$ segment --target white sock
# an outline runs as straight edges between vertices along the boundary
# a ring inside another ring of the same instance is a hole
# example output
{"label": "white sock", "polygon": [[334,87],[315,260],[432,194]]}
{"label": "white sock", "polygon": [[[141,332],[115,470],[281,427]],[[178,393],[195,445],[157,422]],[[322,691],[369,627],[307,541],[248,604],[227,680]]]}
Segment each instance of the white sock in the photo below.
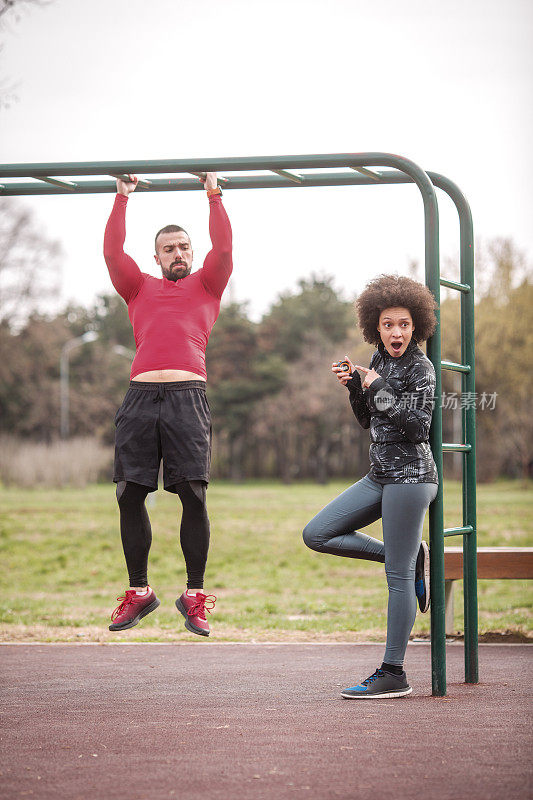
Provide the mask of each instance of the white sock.
{"label": "white sock", "polygon": [[144,596],[148,593],[150,592],[150,586],[146,587],[142,590],[134,590],[136,591],[136,595],[140,596]]}
{"label": "white sock", "polygon": [[187,589],[186,593],[188,597],[189,596],[194,596],[198,594],[199,593],[203,594],[205,590],[201,589]]}

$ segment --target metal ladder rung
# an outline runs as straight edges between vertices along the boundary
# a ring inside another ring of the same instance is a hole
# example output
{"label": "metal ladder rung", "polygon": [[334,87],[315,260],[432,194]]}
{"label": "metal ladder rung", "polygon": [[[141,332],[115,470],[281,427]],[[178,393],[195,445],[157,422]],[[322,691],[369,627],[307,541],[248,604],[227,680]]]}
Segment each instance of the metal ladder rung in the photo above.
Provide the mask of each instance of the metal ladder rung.
{"label": "metal ladder rung", "polygon": [[470,452],[473,447],[469,444],[442,443],[442,448],[443,452]]}
{"label": "metal ladder rung", "polygon": [[471,291],[471,287],[467,284],[464,284],[459,282],[448,280],[449,279],[440,278],[440,285],[457,290],[464,293],[468,293]]}
{"label": "metal ladder rung", "polygon": [[[187,174],[191,174],[196,176],[196,177],[204,179],[206,176],[206,172],[190,172]],[[227,177],[221,176],[217,176],[217,182],[227,183],[229,179]]]}
{"label": "metal ladder rung", "polygon": [[[138,179],[137,186],[144,188],[149,188],[152,182],[147,179]],[[124,174],[111,174],[111,177],[122,180],[126,182],[131,182],[128,175]]]}
{"label": "metal ladder rung", "polygon": [[469,526],[458,527],[452,528],[448,528],[443,531],[445,537],[463,534],[469,534],[473,533],[473,527],[469,525]]}
{"label": "metal ladder rung", "polygon": [[290,170],[278,169],[269,170],[281,177],[285,177],[294,182],[301,184],[303,181],[303,176]]}
{"label": "metal ladder rung", "polygon": [[465,373],[471,373],[471,369],[470,365],[464,365],[452,362],[446,361],[441,361],[441,365],[442,369],[445,369],[458,372]]}
{"label": "metal ladder rung", "polygon": [[377,181],[381,180],[381,175],[380,173],[365,167],[358,167],[350,166],[350,169],[359,173],[367,177],[369,177]]}
{"label": "metal ladder rung", "polygon": [[69,189],[69,190],[74,191],[78,188],[78,185],[74,182],[47,177],[43,177],[31,176],[33,179],[56,186]]}

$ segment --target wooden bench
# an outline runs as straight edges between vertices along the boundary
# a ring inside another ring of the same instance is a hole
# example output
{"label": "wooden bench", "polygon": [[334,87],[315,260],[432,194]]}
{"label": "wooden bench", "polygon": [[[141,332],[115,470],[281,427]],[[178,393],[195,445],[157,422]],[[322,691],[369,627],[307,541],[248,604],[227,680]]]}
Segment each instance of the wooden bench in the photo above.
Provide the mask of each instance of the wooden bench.
{"label": "wooden bench", "polygon": [[[477,552],[477,569],[478,579],[533,579],[533,548],[523,547],[480,547]],[[461,547],[447,547],[444,552],[445,564],[445,622],[446,634],[453,635],[454,631],[454,600],[453,591],[454,581],[463,579],[463,552]]]}

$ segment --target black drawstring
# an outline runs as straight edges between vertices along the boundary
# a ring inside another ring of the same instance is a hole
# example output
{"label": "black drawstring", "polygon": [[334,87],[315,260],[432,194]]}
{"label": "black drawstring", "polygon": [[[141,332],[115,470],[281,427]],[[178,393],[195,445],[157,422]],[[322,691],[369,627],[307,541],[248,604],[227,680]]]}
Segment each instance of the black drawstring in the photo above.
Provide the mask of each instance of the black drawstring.
{"label": "black drawstring", "polygon": [[164,385],[158,385],[157,387],[157,391],[153,399],[153,402],[164,401],[165,397],[165,389]]}

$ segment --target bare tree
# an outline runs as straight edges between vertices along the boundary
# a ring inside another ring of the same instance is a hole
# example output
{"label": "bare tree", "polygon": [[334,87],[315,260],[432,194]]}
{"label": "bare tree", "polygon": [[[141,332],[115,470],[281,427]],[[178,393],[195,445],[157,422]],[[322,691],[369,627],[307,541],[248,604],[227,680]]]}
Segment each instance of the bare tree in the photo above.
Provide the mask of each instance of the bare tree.
{"label": "bare tree", "polygon": [[[50,4],[54,0],[0,0],[0,34],[8,30],[11,22],[16,23],[20,21],[23,9],[30,5],[45,6]],[[3,78],[0,82],[0,111],[9,109],[18,99],[16,92],[16,85],[10,81]],[[0,56],[4,47],[0,42]]]}
{"label": "bare tree", "polygon": [[0,323],[6,323],[12,328],[18,328],[32,311],[42,310],[50,299],[57,296],[60,280],[61,247],[59,243],[48,239],[40,232],[30,211],[8,198],[1,198],[0,203]]}
{"label": "bare tree", "polygon": [[356,474],[362,465],[367,468],[368,434],[360,429],[350,408],[347,390],[340,386],[331,371],[331,364],[346,352],[358,362],[367,363],[371,348],[359,341],[356,334],[340,345],[325,340],[321,332],[315,330],[308,333],[304,340],[302,356],[292,364],[284,387],[278,394],[264,399],[255,409],[253,432],[257,443],[254,449],[264,454],[264,463],[270,461],[273,466],[273,474],[280,477],[287,483],[294,479],[313,478],[321,484],[332,476]]}
{"label": "bare tree", "polygon": [[[17,9],[19,12],[24,6],[31,5],[37,5],[44,6],[50,4],[51,0],[0,0],[0,18],[7,14],[10,10]],[[16,13],[15,17],[15,21],[18,21],[20,17]]]}

